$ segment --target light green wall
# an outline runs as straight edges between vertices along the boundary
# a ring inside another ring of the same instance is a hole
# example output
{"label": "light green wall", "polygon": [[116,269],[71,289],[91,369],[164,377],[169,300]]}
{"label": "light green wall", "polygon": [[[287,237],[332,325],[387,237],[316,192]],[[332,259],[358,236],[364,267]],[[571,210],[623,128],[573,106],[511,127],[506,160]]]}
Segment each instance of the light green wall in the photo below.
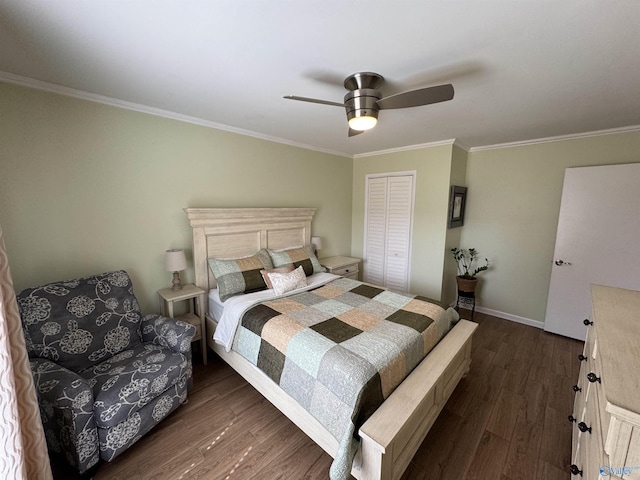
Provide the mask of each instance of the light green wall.
{"label": "light green wall", "polygon": [[441,297],[445,247],[449,184],[451,172],[452,154],[452,144],[428,148],[357,158],[353,162],[353,185],[352,246],[352,255],[362,258],[364,235],[365,183],[367,174],[371,174],[406,171],[416,171],[416,183],[410,285],[410,292],[434,298],[438,301]]}
{"label": "light green wall", "polygon": [[[457,265],[450,252],[451,248],[460,246],[460,238],[464,226],[446,230],[446,236],[444,266],[442,277],[442,296],[441,300],[445,303],[450,304],[455,301],[457,293],[455,278],[457,274]],[[466,171],[468,154],[465,150],[454,144],[452,152],[452,156],[450,180],[450,185],[462,186],[466,186]]]}
{"label": "light green wall", "polygon": [[471,152],[468,157],[466,179],[468,190],[465,224],[462,228],[461,243],[463,247],[476,247],[482,256],[489,257],[492,268],[482,274],[479,296],[480,306],[535,321],[544,321],[565,167],[640,162],[640,132],[599,136],[514,147]]}
{"label": "light green wall", "polygon": [[[352,167],[350,159],[316,152],[127,110],[7,84],[0,83],[0,223],[3,229],[15,288],[19,290],[27,286],[120,268],[128,269],[144,312],[157,311],[156,290],[169,285],[171,275],[163,270],[164,252],[167,248],[184,248],[190,254],[192,246],[191,233],[183,207],[318,207],[312,232],[323,237],[323,255],[349,254],[351,246],[351,201]],[[194,281],[191,267],[183,275],[183,281]]]}

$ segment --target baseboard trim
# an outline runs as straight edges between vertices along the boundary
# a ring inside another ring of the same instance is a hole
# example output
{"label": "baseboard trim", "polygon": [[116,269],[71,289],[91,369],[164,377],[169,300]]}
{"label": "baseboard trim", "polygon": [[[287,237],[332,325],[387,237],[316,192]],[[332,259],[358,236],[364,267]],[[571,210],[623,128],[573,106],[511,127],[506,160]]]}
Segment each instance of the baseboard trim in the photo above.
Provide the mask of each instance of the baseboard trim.
{"label": "baseboard trim", "polygon": [[478,312],[494,316],[500,318],[527,325],[542,329],[544,328],[544,322],[539,321],[503,312],[487,308],[480,306],[476,307],[476,309]]}
{"label": "baseboard trim", "polygon": [[[486,314],[503,319],[523,324],[537,328],[542,329],[544,328],[544,322],[539,321],[495,310],[480,306],[477,306],[474,310],[480,313]],[[455,307],[455,302],[450,305]]]}

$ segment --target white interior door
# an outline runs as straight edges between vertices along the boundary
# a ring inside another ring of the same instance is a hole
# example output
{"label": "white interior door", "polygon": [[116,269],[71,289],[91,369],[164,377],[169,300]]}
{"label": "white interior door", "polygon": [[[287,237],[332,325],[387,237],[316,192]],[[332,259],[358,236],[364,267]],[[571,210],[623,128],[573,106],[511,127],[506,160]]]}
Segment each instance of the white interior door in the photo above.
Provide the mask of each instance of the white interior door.
{"label": "white interior door", "polygon": [[367,282],[402,291],[409,291],[409,285],[415,177],[415,173],[404,173],[368,176],[366,190],[364,255],[363,270],[363,278]]}
{"label": "white interior door", "polygon": [[640,238],[640,164],[566,168],[562,197],[544,329],[551,332],[578,339],[584,340],[587,331],[582,321],[591,316],[590,284],[599,284],[640,290],[640,249],[638,245]]}

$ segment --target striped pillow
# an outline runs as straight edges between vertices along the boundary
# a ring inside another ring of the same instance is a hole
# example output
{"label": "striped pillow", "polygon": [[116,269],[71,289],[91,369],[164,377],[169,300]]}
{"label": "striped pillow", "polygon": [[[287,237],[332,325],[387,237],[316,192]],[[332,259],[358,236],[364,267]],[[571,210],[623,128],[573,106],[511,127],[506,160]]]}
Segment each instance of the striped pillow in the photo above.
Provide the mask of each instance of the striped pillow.
{"label": "striped pillow", "polygon": [[274,268],[267,250],[262,249],[253,256],[235,259],[224,259],[208,258],[209,265],[218,285],[219,295],[222,302],[234,295],[253,292],[267,289],[267,286],[260,272],[261,270]]}
{"label": "striped pillow", "polygon": [[320,264],[313,250],[313,245],[305,245],[307,246],[276,252],[271,250],[267,250],[274,267],[280,267],[292,263],[295,268],[302,266],[306,276],[308,276],[315,273],[324,272],[325,270]]}

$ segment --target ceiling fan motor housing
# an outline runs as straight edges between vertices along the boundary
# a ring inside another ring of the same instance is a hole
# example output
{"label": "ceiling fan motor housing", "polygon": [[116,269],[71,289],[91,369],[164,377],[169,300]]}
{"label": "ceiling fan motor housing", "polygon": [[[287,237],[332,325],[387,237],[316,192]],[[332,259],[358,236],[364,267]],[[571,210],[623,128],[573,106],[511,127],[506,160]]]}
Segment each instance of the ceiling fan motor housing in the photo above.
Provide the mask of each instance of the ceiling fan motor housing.
{"label": "ceiling fan motor housing", "polygon": [[345,88],[350,91],[360,89],[379,89],[384,82],[384,78],[379,74],[371,72],[357,72],[347,77],[343,83]]}
{"label": "ceiling fan motor housing", "polygon": [[348,120],[359,117],[372,117],[377,118],[379,109],[377,102],[381,97],[380,91],[368,88],[363,88],[351,91],[346,94],[344,98],[344,102]]}

